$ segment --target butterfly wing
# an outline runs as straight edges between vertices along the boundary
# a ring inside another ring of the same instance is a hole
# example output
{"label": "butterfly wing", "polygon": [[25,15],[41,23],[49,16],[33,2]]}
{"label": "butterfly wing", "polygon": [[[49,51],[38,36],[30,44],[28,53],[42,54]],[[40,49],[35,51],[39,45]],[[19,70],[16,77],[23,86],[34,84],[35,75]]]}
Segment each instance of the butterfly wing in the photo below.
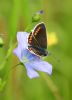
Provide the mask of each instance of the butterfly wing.
{"label": "butterfly wing", "polygon": [[28,48],[31,52],[32,53],[33,53],[39,56],[47,56],[48,54],[48,52],[39,47],[28,46]]}
{"label": "butterfly wing", "polygon": [[39,23],[39,24],[35,26],[34,30],[30,33],[28,40],[29,46],[29,51],[31,48],[32,51],[38,55],[44,55],[42,54],[46,51],[44,50],[47,49],[47,42],[46,29],[44,23]]}

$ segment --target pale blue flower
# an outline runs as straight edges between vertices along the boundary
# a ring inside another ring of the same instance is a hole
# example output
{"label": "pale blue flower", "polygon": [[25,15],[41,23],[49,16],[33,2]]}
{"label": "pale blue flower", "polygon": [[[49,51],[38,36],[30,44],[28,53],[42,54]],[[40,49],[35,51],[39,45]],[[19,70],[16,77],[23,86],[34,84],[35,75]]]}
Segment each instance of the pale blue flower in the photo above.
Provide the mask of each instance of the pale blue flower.
{"label": "pale blue flower", "polygon": [[28,50],[28,33],[26,32],[18,32],[17,34],[17,38],[18,44],[17,48],[14,49],[14,53],[25,66],[26,68],[27,74],[29,78],[34,78],[39,76],[38,72],[36,70],[44,72],[50,75],[51,75],[52,71],[52,65],[45,61],[42,61],[40,57],[32,53]]}

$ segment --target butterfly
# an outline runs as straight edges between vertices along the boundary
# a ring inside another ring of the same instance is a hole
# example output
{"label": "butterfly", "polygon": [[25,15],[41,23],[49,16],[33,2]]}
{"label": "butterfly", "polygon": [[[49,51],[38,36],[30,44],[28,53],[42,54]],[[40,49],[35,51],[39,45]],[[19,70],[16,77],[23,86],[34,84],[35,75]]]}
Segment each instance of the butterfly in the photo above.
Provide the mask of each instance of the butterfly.
{"label": "butterfly", "polygon": [[28,47],[29,51],[39,56],[47,56],[48,54],[47,50],[46,52],[47,46],[47,42],[46,29],[45,25],[42,21],[41,23],[37,24],[29,35],[28,40]]}

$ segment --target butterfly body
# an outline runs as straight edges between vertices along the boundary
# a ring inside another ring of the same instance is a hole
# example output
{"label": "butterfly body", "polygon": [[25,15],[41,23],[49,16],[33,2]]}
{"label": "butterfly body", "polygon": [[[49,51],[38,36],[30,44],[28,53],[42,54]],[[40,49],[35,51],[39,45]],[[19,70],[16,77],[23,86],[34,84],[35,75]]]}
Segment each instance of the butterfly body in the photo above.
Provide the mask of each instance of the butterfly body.
{"label": "butterfly body", "polygon": [[35,54],[39,56],[47,56],[48,52],[46,51],[47,47],[47,39],[46,32],[46,28],[43,22],[38,24],[37,24],[30,34],[28,38],[28,45],[29,43],[28,49]]}

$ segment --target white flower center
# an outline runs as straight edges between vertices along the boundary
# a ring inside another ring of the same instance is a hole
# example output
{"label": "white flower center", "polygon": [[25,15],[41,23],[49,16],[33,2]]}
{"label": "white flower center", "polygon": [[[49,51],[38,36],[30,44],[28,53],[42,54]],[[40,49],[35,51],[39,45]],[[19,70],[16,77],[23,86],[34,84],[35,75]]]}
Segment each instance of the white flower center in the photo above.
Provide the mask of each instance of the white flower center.
{"label": "white flower center", "polygon": [[25,63],[29,63],[29,59],[28,61],[27,57],[23,56],[22,58],[22,62]]}

